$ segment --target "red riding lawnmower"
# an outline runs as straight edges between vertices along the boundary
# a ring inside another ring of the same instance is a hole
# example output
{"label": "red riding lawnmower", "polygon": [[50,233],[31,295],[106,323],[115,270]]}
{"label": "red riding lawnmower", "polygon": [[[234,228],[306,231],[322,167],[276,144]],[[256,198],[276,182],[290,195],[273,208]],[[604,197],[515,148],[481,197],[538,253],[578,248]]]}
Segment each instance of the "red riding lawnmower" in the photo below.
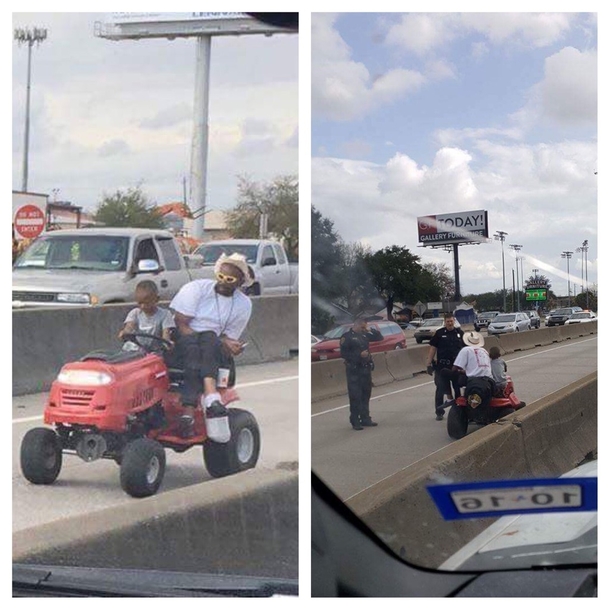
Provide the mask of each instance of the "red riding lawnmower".
{"label": "red riding lawnmower", "polygon": [[[194,436],[182,438],[180,417],[184,412],[181,404],[182,370],[168,368],[161,354],[169,343],[158,337],[136,333],[123,337],[138,346],[134,351],[92,352],[80,360],[65,365],[52,385],[44,413],[44,423],[54,428],[34,428],[25,435],[21,445],[21,469],[26,479],[35,484],[52,484],[60,473],[63,453],[77,455],[87,463],[101,458],[114,460],[120,467],[120,482],[124,491],[134,497],[146,497],[156,493],[162,482],[166,466],[165,447],[181,453],[195,446],[202,446],[205,466],[212,477],[221,477],[252,468],[256,465],[260,450],[260,435],[258,425],[253,415],[247,411],[235,408],[228,408],[231,437],[228,443],[217,443],[207,438],[205,419],[201,409],[195,409]],[[239,399],[234,388],[219,390],[225,406]]]}
{"label": "red riding lawnmower", "polygon": [[[518,399],[514,392],[514,385],[511,378],[507,376],[507,383],[500,396],[492,395],[485,397],[484,393],[476,383],[467,385],[463,395],[453,400],[447,419],[447,427],[449,436],[454,439],[461,439],[467,434],[469,422],[481,425],[486,425],[513,413],[517,410],[527,405]],[[490,393],[493,391],[490,386]]]}

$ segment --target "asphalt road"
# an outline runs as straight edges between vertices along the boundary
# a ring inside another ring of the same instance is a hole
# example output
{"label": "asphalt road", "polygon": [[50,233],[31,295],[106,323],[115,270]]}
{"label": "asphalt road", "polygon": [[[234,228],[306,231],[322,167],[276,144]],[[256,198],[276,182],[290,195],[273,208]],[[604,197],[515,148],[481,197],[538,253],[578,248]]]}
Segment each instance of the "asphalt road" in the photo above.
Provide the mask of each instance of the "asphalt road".
{"label": "asphalt road", "polygon": [[[13,484],[13,533],[36,525],[47,524],[66,517],[87,514],[110,507],[125,509],[137,500],[126,495],[120,488],[118,467],[111,460],[100,460],[87,464],[75,456],[65,455],[62,470],[56,482],[50,486],[36,486],[25,480],[20,471],[19,462],[19,450],[22,438],[29,429],[41,425],[46,393],[13,398],[13,434],[12,438],[13,454],[12,478]],[[257,469],[296,468],[298,463],[298,361],[293,361],[247,366],[238,369],[238,390],[241,400],[236,406],[250,410],[256,417],[261,430],[262,446]],[[181,455],[167,450],[167,469],[159,494],[175,489],[201,483],[211,478],[205,470],[201,448],[194,447]]]}
{"label": "asphalt road", "polygon": [[[349,411],[347,396],[322,401],[312,406],[312,468],[344,501],[374,484],[439,450],[451,442],[446,429],[446,420],[436,422],[434,414],[434,386],[430,376],[424,374],[405,381],[374,388],[370,408],[373,419],[379,423],[378,427],[355,432],[348,423]],[[544,397],[597,370],[597,337],[567,341],[563,343],[512,354],[505,357],[509,374],[513,377],[517,395],[527,403]],[[476,428],[471,426],[470,431],[476,434]]]}

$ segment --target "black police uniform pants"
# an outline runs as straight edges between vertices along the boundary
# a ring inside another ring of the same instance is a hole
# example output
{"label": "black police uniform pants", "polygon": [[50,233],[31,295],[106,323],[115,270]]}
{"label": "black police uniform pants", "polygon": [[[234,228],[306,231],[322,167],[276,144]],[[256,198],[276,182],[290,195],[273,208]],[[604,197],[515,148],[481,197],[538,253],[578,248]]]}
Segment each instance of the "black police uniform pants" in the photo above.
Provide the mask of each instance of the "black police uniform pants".
{"label": "black police uniform pants", "polygon": [[[460,395],[460,381],[459,377],[460,373],[457,371],[453,371],[450,369],[441,369],[434,372],[434,380],[436,388],[435,393],[435,410],[443,404],[445,394],[447,394],[452,385],[454,398]],[[456,372],[456,376],[452,374]]]}
{"label": "black police uniform pants", "polygon": [[350,424],[355,425],[361,423],[366,423],[370,421],[369,404],[372,387],[372,373],[370,369],[365,367],[353,368],[346,367],[346,372],[348,391],[350,406]]}

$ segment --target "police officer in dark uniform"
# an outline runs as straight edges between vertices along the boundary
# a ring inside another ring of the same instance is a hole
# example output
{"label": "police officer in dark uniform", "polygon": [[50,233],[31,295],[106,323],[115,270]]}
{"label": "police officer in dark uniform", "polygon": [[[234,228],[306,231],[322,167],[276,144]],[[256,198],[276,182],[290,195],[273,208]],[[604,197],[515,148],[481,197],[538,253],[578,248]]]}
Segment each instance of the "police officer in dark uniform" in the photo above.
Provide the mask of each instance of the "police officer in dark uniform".
{"label": "police officer in dark uniform", "polygon": [[[465,345],[463,339],[464,333],[462,329],[455,327],[455,319],[452,313],[445,314],[445,323],[444,327],[436,331],[430,342],[430,346],[426,362],[428,374],[433,375],[436,388],[435,395],[435,412],[437,420],[442,420],[444,415],[444,408],[442,408],[444,400],[445,379],[441,376],[440,371],[444,369],[451,369],[454,361],[460,351]],[[455,381],[453,387],[456,398],[459,393],[459,387]],[[437,361],[433,364],[435,356]]]}
{"label": "police officer in dark uniform", "polygon": [[350,422],[354,430],[361,430],[365,427],[378,426],[371,418],[369,411],[369,403],[372,386],[373,359],[369,351],[369,341],[381,341],[383,337],[377,329],[369,329],[365,319],[357,319],[350,330],[343,334],[340,340],[340,348],[341,356],[345,360],[348,391],[350,406]]}

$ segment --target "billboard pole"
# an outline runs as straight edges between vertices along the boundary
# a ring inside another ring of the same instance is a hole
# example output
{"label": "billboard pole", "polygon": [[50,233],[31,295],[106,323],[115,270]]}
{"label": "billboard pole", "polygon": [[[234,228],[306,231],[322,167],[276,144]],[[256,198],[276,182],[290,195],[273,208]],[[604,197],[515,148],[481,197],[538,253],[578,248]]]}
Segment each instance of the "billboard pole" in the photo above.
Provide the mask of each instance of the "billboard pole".
{"label": "billboard pole", "polygon": [[211,45],[211,36],[201,36],[196,39],[197,51],[193,123],[194,122],[191,159],[191,208],[194,216],[193,237],[199,240],[203,239],[204,231],[206,196],[207,171],[208,131],[209,101],[209,84]]}
{"label": "billboard pole", "polygon": [[454,266],[455,288],[455,293],[454,300],[457,302],[461,300],[460,286],[459,267],[459,259],[458,248],[459,244],[453,244]]}

